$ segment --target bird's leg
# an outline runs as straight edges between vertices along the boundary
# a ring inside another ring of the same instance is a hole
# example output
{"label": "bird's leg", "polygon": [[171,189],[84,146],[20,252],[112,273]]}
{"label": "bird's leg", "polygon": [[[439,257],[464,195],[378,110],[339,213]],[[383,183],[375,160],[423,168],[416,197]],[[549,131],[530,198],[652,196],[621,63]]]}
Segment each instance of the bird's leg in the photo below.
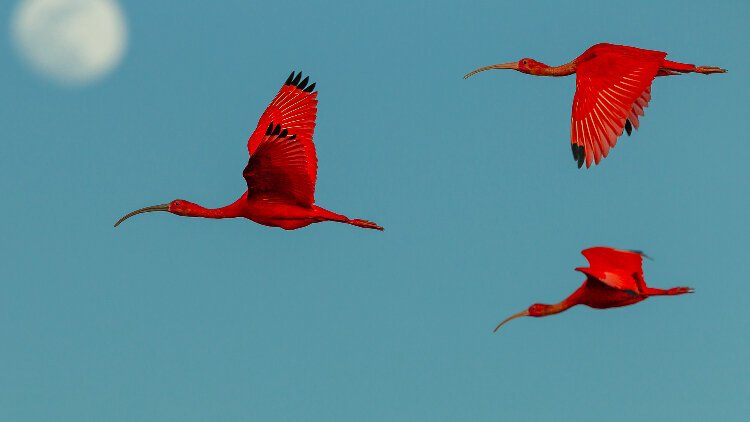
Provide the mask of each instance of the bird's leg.
{"label": "bird's leg", "polygon": [[313,217],[317,222],[324,221],[333,221],[353,225],[358,227],[378,230],[383,231],[383,228],[375,223],[361,219],[351,219],[343,215],[338,214],[325,209],[316,205],[312,205],[314,210]]}
{"label": "bird's leg", "polygon": [[698,68],[697,66],[695,72],[698,73],[704,74],[721,73],[726,73],[727,71],[726,69],[718,68],[720,67],[706,66],[699,66]]}
{"label": "bird's leg", "polygon": [[690,293],[694,293],[694,289],[689,287],[675,287],[667,290],[667,294],[670,295],[678,295]]}
{"label": "bird's leg", "polygon": [[668,289],[662,289],[647,287],[643,293],[643,294],[648,296],[665,295],[678,295],[690,293],[694,293],[694,289],[689,287],[676,287]]}
{"label": "bird's leg", "polygon": [[696,66],[692,64],[688,64],[666,60],[664,60],[657,75],[658,76],[666,76],[684,73],[699,73],[704,74],[721,73],[725,73],[726,70],[718,67],[710,66]]}

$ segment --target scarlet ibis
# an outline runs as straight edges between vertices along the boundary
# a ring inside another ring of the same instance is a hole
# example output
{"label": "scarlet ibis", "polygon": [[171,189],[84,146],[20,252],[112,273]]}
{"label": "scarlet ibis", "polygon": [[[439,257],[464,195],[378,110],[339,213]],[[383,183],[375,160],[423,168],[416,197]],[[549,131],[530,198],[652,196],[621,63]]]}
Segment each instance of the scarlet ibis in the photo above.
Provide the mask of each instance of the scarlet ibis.
{"label": "scarlet ibis", "polygon": [[249,161],[243,172],[248,190],[232,204],[216,209],[208,209],[186,200],[176,199],[169,203],[142,208],[127,214],[115,223],[115,227],[132,216],[147,212],[164,211],[181,216],[211,218],[246,218],[263,225],[291,230],[326,221],[333,221],[370,229],[383,230],[381,226],[366,220],[349,218],[315,205],[314,196],[317,171],[317,160],[313,137],[317,108],[317,93],[315,83],[308,85],[309,77],[301,78],[302,74],[292,72],[276,96],[262,115],[255,130],[248,140]]}
{"label": "scarlet ibis", "polygon": [[565,76],[576,73],[576,90],[573,101],[571,123],[571,144],[573,157],[580,169],[585,162],[587,169],[593,161],[596,165],[613,148],[624,129],[629,136],[634,128],[639,129],[639,116],[643,116],[651,98],[651,83],[656,76],[669,76],[692,72],[704,74],[725,73],[725,69],[709,66],[698,66],[666,60],[667,53],[627,46],[602,43],[591,47],[571,62],[554,68],[530,58],[524,58],[518,61],[481,67],[465,75],[464,79],[483,71],[493,69],[510,69],[536,76]]}
{"label": "scarlet ibis", "polygon": [[574,269],[585,274],[587,278],[582,285],[566,299],[557,304],[533,304],[528,309],[512,315],[498,324],[494,331],[498,330],[502,325],[511,320],[522,316],[541,317],[557,314],[577,305],[585,305],[592,308],[601,309],[626,306],[642,301],[651,296],[668,295],[678,295],[695,292],[693,288],[685,287],[675,287],[666,290],[648,287],[643,277],[642,264],[642,257],[646,256],[643,252],[635,250],[621,250],[608,247],[593,247],[581,251],[589,263],[589,267]]}

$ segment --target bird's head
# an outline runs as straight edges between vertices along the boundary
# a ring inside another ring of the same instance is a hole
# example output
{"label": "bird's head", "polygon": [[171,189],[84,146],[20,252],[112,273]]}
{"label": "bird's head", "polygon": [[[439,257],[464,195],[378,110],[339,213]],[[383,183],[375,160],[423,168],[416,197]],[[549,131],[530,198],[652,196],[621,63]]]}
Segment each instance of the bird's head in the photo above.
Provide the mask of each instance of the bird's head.
{"label": "bird's head", "polygon": [[550,305],[549,305],[537,303],[532,305],[527,309],[528,316],[537,317],[539,317],[546,316],[548,312],[547,311]]}
{"label": "bird's head", "polygon": [[501,69],[509,69],[518,71],[522,73],[537,75],[542,74],[542,70],[549,67],[547,65],[530,58],[522,58],[521,61],[490,65],[479,68],[465,75],[464,78],[465,79],[475,74],[486,70]]}
{"label": "bird's head", "polygon": [[200,206],[185,200],[180,199],[176,199],[168,203],[151,206],[139,209],[129,213],[116,222],[114,226],[116,227],[127,219],[135,215],[148,212],[163,211],[182,216],[189,216],[194,214],[194,213]]}
{"label": "bird's head", "polygon": [[188,201],[181,199],[176,199],[167,204],[168,208],[168,212],[178,215],[183,216],[189,216],[193,214],[198,208],[203,208],[198,205]]}
{"label": "bird's head", "polygon": [[497,325],[494,331],[496,331],[503,325],[509,321],[516,318],[524,316],[538,317],[542,317],[550,314],[551,305],[537,303],[532,305],[527,309],[525,310],[510,316]]}

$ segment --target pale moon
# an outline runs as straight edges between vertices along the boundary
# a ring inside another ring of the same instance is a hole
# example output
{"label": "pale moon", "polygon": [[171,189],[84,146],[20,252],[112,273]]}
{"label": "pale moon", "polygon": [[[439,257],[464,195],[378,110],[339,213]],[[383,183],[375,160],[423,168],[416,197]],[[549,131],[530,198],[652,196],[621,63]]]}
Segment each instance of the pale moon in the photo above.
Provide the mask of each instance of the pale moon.
{"label": "pale moon", "polygon": [[127,30],[123,13],[115,0],[21,0],[17,7],[13,18],[12,31],[15,43],[22,56],[37,72],[65,85],[83,85],[97,80],[109,73],[120,63],[127,44]]}

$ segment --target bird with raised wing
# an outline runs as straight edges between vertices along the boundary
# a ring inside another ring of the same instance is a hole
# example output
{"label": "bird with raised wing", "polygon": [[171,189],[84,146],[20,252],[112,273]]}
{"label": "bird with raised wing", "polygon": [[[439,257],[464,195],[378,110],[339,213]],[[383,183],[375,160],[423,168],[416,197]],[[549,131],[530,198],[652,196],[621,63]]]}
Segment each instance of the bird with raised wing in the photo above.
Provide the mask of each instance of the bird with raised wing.
{"label": "bird with raised wing", "polygon": [[606,247],[593,247],[581,251],[589,263],[589,267],[575,268],[586,275],[586,280],[578,289],[562,302],[555,304],[533,304],[528,309],[510,316],[496,326],[495,332],[504,324],[513,319],[524,316],[541,317],[557,314],[577,305],[583,305],[598,309],[604,309],[631,305],[644,300],[652,296],[677,295],[693,293],[694,289],[687,287],[676,287],[668,289],[651,288],[647,286],[643,277],[642,264],[642,257],[647,256],[643,252],[634,250],[623,250]]}
{"label": "bird with raised wing", "polygon": [[314,196],[317,172],[317,159],[313,138],[317,109],[317,95],[315,83],[308,85],[309,77],[301,78],[301,73],[292,72],[276,96],[262,115],[255,130],[248,140],[249,161],[243,172],[248,189],[233,203],[217,209],[210,209],[182,199],[177,199],[165,204],[141,208],[126,215],[115,223],[115,228],[125,220],[135,215],[148,212],[162,211],[181,216],[211,218],[246,218],[263,225],[290,230],[296,229],[320,222],[330,221],[348,224],[363,228],[383,230],[381,226],[366,220],[349,218],[315,205]]}
{"label": "bird with raised wing", "polygon": [[630,135],[633,129],[640,126],[639,116],[644,116],[644,111],[651,99],[651,85],[654,77],[676,75],[686,73],[699,73],[703,74],[726,73],[725,69],[709,66],[699,66],[666,60],[667,53],[627,46],[602,43],[591,47],[571,62],[560,66],[553,67],[527,57],[518,61],[481,67],[465,75],[464,79],[485,70],[498,69],[510,69],[536,76],[566,76],[576,73],[576,91],[573,99],[570,138],[573,157],[580,169],[585,162],[587,168],[593,163],[598,164],[614,146],[624,130]]}

